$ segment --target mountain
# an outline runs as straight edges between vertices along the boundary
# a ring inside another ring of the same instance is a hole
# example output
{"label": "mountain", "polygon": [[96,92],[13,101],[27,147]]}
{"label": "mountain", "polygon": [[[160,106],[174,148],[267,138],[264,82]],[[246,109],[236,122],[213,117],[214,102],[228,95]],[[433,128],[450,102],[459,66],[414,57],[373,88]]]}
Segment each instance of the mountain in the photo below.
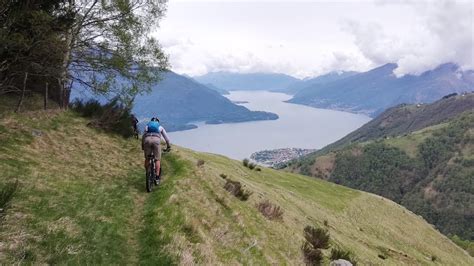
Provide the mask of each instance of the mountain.
{"label": "mountain", "polygon": [[314,107],[334,109],[367,114],[373,116],[379,114],[389,107],[402,103],[430,103],[450,93],[461,93],[467,91],[472,91],[474,87],[474,75],[472,71],[461,71],[456,64],[446,63],[432,70],[425,72],[418,76],[411,75],[407,75],[398,78],[392,73],[398,66],[395,64],[387,64],[380,67],[339,80],[324,84],[315,84],[300,91],[288,102],[307,105]]}
{"label": "mountain", "polygon": [[194,77],[194,79],[203,84],[212,84],[217,87],[227,90],[263,90],[278,91],[283,90],[291,84],[299,80],[291,76],[283,74],[273,73],[244,73],[222,72],[212,72],[201,76]]}
{"label": "mountain", "polygon": [[359,72],[349,71],[334,71],[329,73],[312,78],[303,80],[297,81],[291,84],[286,88],[281,91],[293,95],[305,88],[315,85],[319,85],[329,83],[338,80],[346,78],[354,75],[358,73]]}
{"label": "mountain", "polygon": [[343,138],[327,146],[318,152],[324,153],[329,150],[334,150],[349,144],[357,142],[364,142],[381,138],[398,136],[410,133],[431,126],[436,125],[455,118],[464,112],[469,111],[474,109],[474,93],[468,93],[460,95],[449,95],[431,104],[418,104],[414,105],[402,104],[388,109],[358,129],[352,132]]}
{"label": "mountain", "polygon": [[222,95],[228,95],[229,93],[228,91],[217,87],[210,83],[206,83],[208,84],[204,84],[205,86],[218,92]]}
{"label": "mountain", "polygon": [[[208,265],[241,264],[256,265],[275,264],[304,265],[301,248],[304,238],[304,226],[320,227],[329,231],[331,247],[323,251],[323,265],[329,264],[329,252],[336,249],[350,251],[360,265],[420,265],[436,263],[442,265],[474,265],[474,259],[420,217],[391,201],[382,197],[299,175],[263,168],[258,171],[244,167],[241,162],[210,154],[197,152],[174,146],[171,152],[163,154],[163,181],[159,188],[151,193],[145,193],[143,157],[139,141],[108,134],[86,126],[90,121],[80,117],[75,112],[50,110],[45,112],[32,112],[0,116],[0,191],[15,191],[9,198],[10,193],[2,193],[0,248],[0,263],[6,265],[23,264],[134,265],[182,265],[199,264]],[[262,206],[280,206],[281,219],[269,220],[257,209]],[[240,184],[249,196],[247,200],[240,200],[224,188],[235,188]],[[15,190],[14,179],[19,179],[19,189]]]}
{"label": "mountain", "polygon": [[373,120],[344,138],[301,160],[292,162],[288,167],[291,171],[302,173],[354,188],[377,194],[389,198],[422,216],[444,233],[448,235],[456,235],[468,240],[474,241],[474,182],[474,130],[474,94],[451,96],[429,105],[422,106],[412,105],[403,105],[389,109]]}
{"label": "mountain", "polygon": [[[191,79],[172,72],[165,72],[161,81],[157,84],[153,86],[152,90],[149,94],[139,95],[135,98],[133,111],[140,120],[154,116],[158,116],[169,132],[172,131],[194,128],[195,126],[189,123],[197,121],[204,121],[212,124],[261,120],[273,120],[279,118],[276,114],[258,111],[251,111],[245,107],[233,103],[228,99],[217,92]],[[80,91],[80,88],[76,88],[73,92],[73,98],[85,99],[98,97],[89,93],[84,95],[84,90]]]}

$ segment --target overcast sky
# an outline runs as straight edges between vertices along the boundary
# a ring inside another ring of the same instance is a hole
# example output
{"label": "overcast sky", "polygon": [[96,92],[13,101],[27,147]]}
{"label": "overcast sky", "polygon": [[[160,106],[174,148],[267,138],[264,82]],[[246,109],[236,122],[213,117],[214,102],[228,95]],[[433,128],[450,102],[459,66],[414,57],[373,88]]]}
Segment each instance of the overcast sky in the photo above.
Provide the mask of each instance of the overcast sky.
{"label": "overcast sky", "polygon": [[473,16],[474,0],[435,0],[431,1],[419,0],[390,0],[302,1],[233,1],[169,0],[168,10],[156,34],[166,52],[169,56],[173,72],[194,76],[216,71],[249,72],[275,72],[289,74],[300,78],[319,75],[336,70],[349,70],[364,71],[379,65],[390,62],[398,63],[397,76],[408,73],[417,74],[446,62],[454,62],[466,69],[474,69],[474,21]]}

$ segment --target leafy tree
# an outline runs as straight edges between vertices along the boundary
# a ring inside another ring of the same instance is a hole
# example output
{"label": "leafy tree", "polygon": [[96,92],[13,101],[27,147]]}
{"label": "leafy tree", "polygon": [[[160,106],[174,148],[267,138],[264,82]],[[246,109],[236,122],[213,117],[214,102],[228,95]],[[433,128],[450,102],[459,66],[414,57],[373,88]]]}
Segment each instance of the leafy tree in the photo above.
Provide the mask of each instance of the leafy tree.
{"label": "leafy tree", "polygon": [[96,92],[106,93],[111,92],[120,98],[122,103],[130,104],[136,94],[149,90],[152,83],[159,81],[159,72],[167,69],[168,61],[156,39],[152,36],[152,32],[157,26],[166,8],[166,0],[91,0],[30,0],[26,1],[8,0],[0,0],[0,70],[0,93],[22,92],[23,96],[26,87],[39,91],[44,90],[35,88],[36,83],[49,83],[54,87],[56,99],[62,106],[67,106],[73,81]]}
{"label": "leafy tree", "polygon": [[63,70],[60,79],[66,88],[70,88],[72,82],[78,82],[94,91],[103,93],[112,92],[120,97],[125,103],[129,103],[136,94],[151,89],[151,84],[159,80],[159,72],[167,69],[168,61],[156,39],[151,34],[152,30],[156,28],[160,19],[164,15],[166,0],[112,0],[106,1],[66,0],[59,13],[72,14],[73,19],[63,34],[65,43],[67,48],[62,56]]}
{"label": "leafy tree", "polygon": [[[62,31],[64,23],[69,19],[63,14],[54,14],[55,10],[60,7],[61,0],[47,0],[25,1],[0,0],[0,42],[2,45],[0,48],[0,94],[15,92],[20,92],[24,96],[27,85],[32,90],[38,89],[40,83],[42,92],[44,89],[44,83],[50,82],[59,76],[61,69],[61,55],[64,50],[63,42],[58,32]],[[22,100],[21,98],[17,109],[19,109]]]}

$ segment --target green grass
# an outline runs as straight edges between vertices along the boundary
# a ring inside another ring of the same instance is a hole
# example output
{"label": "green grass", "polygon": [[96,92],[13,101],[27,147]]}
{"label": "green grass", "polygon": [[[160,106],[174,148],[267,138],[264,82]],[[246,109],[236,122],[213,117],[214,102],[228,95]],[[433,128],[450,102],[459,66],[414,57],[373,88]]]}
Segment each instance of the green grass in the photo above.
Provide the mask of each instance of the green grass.
{"label": "green grass", "polygon": [[[145,193],[142,152],[138,141],[107,134],[87,127],[88,121],[70,112],[47,111],[33,115],[11,114],[0,119],[0,185],[18,178],[21,188],[14,196],[0,227],[0,263],[5,264],[133,264],[156,265],[183,264],[252,264],[256,265],[277,264],[303,264],[301,249],[303,238],[303,228],[308,225],[325,226],[329,230],[333,244],[346,250],[351,250],[360,264],[431,264],[431,256],[436,255],[438,264],[468,265],[474,262],[464,251],[434,229],[422,219],[389,200],[315,179],[269,169],[259,172],[244,167],[241,162],[214,155],[199,153],[177,147],[170,153],[163,156],[164,179],[159,189],[151,193]],[[262,216],[255,205],[266,199],[284,209],[282,220],[272,221]],[[244,189],[254,192],[246,202],[237,199],[223,188],[226,181],[221,174],[242,183]],[[33,130],[41,130],[41,136],[33,136]],[[382,249],[387,260],[379,259]],[[198,160],[205,160],[205,164],[197,166]]]}
{"label": "green grass", "polygon": [[449,124],[447,123],[440,124],[428,127],[421,130],[410,133],[405,136],[400,136],[388,139],[384,141],[387,144],[399,148],[407,153],[411,157],[413,158],[417,156],[418,151],[417,146],[429,137],[432,136],[433,132],[439,129],[446,127]]}

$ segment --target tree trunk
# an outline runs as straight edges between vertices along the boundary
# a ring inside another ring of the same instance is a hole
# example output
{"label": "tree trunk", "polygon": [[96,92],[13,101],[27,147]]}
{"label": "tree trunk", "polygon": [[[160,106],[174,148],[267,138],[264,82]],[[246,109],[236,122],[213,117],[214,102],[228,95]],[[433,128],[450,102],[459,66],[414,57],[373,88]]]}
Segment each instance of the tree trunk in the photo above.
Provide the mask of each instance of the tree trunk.
{"label": "tree trunk", "polygon": [[49,84],[46,82],[45,90],[44,99],[44,110],[48,109],[47,108],[48,96],[48,88]]}
{"label": "tree trunk", "polygon": [[19,112],[24,99],[26,89],[26,85],[28,76],[28,72],[25,72],[25,76],[24,78],[22,91],[20,99],[16,108],[15,112]]}
{"label": "tree trunk", "polygon": [[70,63],[71,57],[71,53],[73,37],[73,30],[72,28],[68,28],[66,32],[65,39],[65,50],[63,55],[62,70],[59,77],[58,81],[59,85],[59,100],[60,108],[63,108],[66,101],[68,102],[68,99],[65,99],[66,94],[65,93],[65,86],[67,82],[68,76],[68,68]]}

